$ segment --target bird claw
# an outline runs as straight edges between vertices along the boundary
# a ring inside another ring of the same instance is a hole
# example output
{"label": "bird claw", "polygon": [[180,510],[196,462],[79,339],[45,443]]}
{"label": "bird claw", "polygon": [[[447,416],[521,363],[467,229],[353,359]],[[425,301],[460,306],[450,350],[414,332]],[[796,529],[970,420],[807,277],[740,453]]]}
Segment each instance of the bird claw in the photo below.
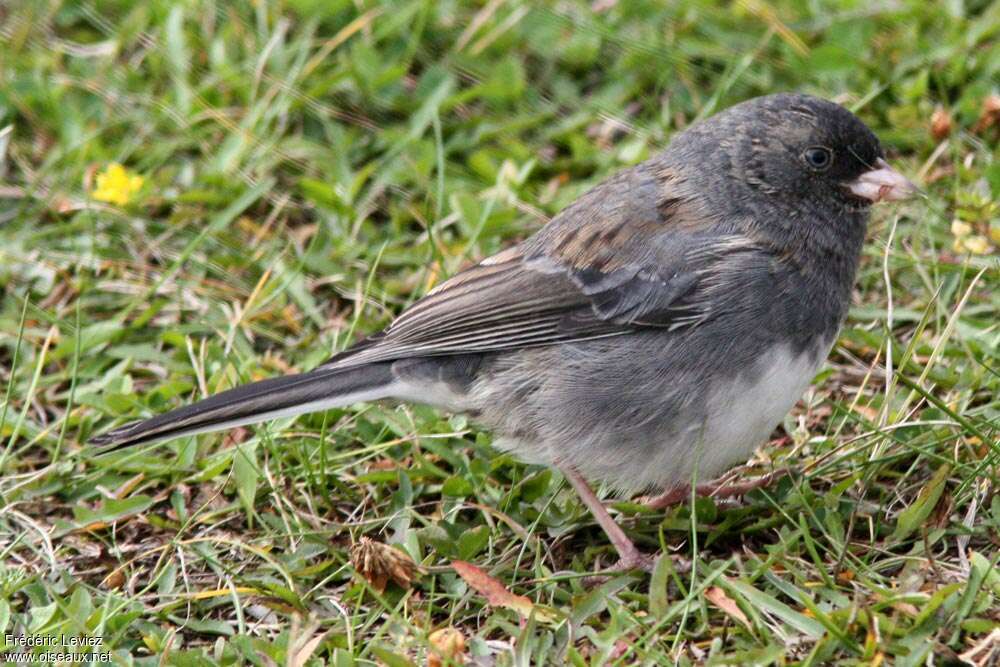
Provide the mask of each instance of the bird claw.
{"label": "bird claw", "polygon": [[[753,490],[767,486],[776,480],[791,473],[790,469],[784,468],[741,482],[728,482],[718,481],[706,484],[698,485],[695,492],[697,496],[721,499],[742,496]],[[686,502],[691,496],[690,486],[685,485],[665,492],[657,496],[640,498],[639,502],[651,509],[658,510]]]}
{"label": "bird claw", "polygon": [[658,557],[637,550],[619,558],[618,562],[606,571],[613,573],[621,573],[636,570],[641,570],[647,573],[652,573],[655,564]]}
{"label": "bird claw", "polygon": [[585,578],[584,585],[588,587],[598,586],[610,580],[614,575],[638,571],[642,571],[651,575],[660,559],[665,557],[674,559],[674,571],[681,573],[690,570],[690,562],[679,556],[673,556],[663,553],[653,555],[641,552],[637,549],[623,554],[615,564],[599,573]]}

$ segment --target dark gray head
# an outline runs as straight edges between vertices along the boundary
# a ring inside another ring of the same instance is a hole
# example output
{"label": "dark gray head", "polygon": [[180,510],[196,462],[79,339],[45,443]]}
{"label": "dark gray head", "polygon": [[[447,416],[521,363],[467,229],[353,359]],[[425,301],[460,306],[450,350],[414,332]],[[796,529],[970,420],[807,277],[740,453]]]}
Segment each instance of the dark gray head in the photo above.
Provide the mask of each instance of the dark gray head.
{"label": "dark gray head", "polygon": [[667,153],[681,153],[688,164],[696,154],[701,156],[704,169],[742,192],[730,192],[730,196],[777,202],[789,211],[812,212],[821,216],[849,212],[863,213],[873,201],[905,198],[916,190],[905,178],[888,168],[879,139],[857,116],[838,104],[808,95],[786,93],[755,98],[732,107],[694,126],[675,139]]}

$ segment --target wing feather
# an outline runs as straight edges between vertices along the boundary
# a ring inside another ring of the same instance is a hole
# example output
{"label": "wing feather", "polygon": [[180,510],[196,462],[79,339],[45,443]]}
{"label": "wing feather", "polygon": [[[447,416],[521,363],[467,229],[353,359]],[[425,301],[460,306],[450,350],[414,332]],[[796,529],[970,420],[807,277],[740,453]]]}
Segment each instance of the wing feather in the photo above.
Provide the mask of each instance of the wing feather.
{"label": "wing feather", "polygon": [[699,284],[713,273],[712,265],[732,253],[755,248],[746,236],[721,232],[718,221],[704,219],[682,183],[674,182],[672,175],[645,164],[617,176],[588,192],[527,241],[489,258],[447,280],[410,307],[386,329],[332,358],[325,366],[341,367],[403,358],[492,352],[626,334],[651,325],[670,331],[699,323],[712,316],[707,304],[698,300]]}

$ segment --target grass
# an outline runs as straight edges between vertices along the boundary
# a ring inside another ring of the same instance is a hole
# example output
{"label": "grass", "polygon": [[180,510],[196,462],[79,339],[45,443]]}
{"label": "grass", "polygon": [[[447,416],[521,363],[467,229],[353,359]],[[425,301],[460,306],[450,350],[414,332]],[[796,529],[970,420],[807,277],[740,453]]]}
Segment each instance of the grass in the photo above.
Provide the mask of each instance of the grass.
{"label": "grass", "polygon": [[[984,664],[1000,655],[1000,497],[998,489],[1000,109],[1000,4],[974,0],[953,3],[754,0],[732,3],[427,1],[83,2],[52,0],[0,8],[0,152],[0,650],[15,651],[8,635],[98,637],[117,664],[422,664],[449,626],[464,638],[466,660],[482,664],[712,664],[853,665]],[[368,405],[98,457],[83,444],[94,432],[253,379],[312,367],[362,334],[375,331],[444,277],[526,235],[601,178],[651,155],[690,122],[750,96],[793,88],[848,103],[881,136],[895,165],[926,187],[926,199],[876,211],[851,314],[829,362],[799,406],[744,471],[748,476],[791,465],[794,474],[733,504],[704,499],[659,513],[628,500],[612,503],[627,532],[649,551],[664,548],[692,559],[694,570],[681,575],[664,558],[653,576],[624,575],[587,589],[582,577],[614,556],[606,539],[557,473],[497,455],[473,423],[419,406]],[[384,557],[384,544],[396,545],[424,568],[378,589],[378,574],[351,565],[351,547]],[[454,571],[452,560],[473,562],[504,587],[493,605]],[[123,164],[137,189],[111,184],[112,202],[95,200],[113,162]]]}

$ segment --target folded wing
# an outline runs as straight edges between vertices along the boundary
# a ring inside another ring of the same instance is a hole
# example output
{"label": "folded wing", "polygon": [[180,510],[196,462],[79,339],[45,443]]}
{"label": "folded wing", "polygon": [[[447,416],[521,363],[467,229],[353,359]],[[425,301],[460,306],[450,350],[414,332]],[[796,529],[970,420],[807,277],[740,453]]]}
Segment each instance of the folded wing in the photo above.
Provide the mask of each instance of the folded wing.
{"label": "folded wing", "polygon": [[626,335],[646,326],[673,328],[693,325],[712,314],[697,300],[698,284],[712,273],[712,265],[732,253],[753,249],[753,243],[743,235],[719,233],[717,222],[697,217],[698,204],[678,194],[683,188],[671,188],[670,179],[648,167],[628,170],[584,195],[530,239],[454,276],[405,311],[390,327],[332,358],[324,367],[346,367],[373,362],[416,357],[495,352],[610,336]]}

